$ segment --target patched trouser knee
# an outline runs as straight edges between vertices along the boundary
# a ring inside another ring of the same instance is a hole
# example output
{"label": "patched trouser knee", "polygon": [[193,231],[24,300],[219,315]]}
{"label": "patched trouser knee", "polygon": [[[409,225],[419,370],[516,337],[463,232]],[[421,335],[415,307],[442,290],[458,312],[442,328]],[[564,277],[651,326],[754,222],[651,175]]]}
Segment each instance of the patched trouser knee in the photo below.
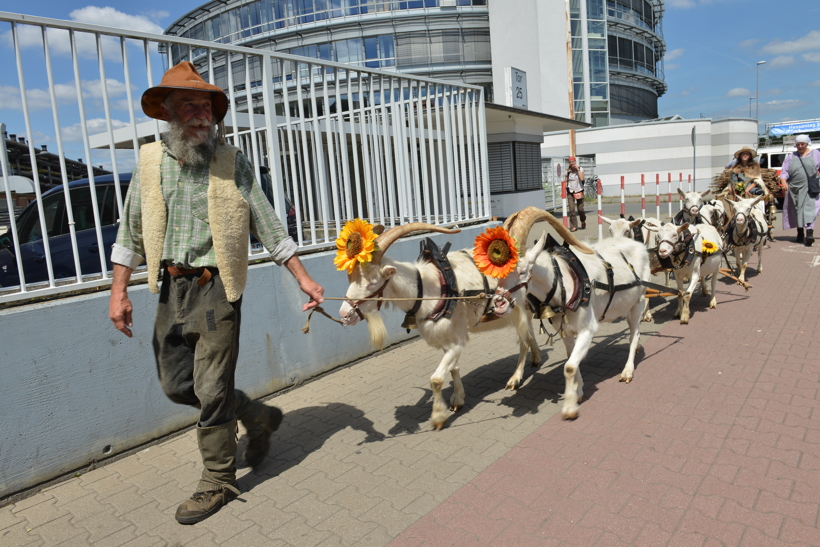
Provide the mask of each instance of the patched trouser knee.
{"label": "patched trouser knee", "polygon": [[170,276],[165,273],[157,313],[153,343],[161,387],[171,401],[201,408],[199,427],[210,427],[226,423],[235,417],[234,375],[239,346],[240,312],[241,299],[234,303],[228,303],[220,276],[215,274],[208,283],[200,287],[195,276]]}

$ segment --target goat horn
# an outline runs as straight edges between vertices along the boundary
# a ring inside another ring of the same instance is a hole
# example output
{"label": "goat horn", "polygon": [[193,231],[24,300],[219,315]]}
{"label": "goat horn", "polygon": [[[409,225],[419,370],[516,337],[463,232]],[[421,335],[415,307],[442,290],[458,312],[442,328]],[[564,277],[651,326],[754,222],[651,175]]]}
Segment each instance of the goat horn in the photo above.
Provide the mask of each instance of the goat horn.
{"label": "goat horn", "polygon": [[526,240],[534,223],[545,219],[565,241],[576,248],[581,252],[585,254],[594,254],[594,251],[582,243],[560,222],[550,213],[532,206],[530,206],[517,213],[514,224],[510,228],[511,236],[520,244],[522,253],[526,248]]}
{"label": "goat horn", "polygon": [[450,229],[426,223],[410,223],[405,225],[397,226],[387,230],[378,237],[375,242],[378,250],[373,253],[373,264],[379,264],[383,255],[392,244],[401,237],[415,231],[429,231],[450,234],[460,233],[461,229]]}

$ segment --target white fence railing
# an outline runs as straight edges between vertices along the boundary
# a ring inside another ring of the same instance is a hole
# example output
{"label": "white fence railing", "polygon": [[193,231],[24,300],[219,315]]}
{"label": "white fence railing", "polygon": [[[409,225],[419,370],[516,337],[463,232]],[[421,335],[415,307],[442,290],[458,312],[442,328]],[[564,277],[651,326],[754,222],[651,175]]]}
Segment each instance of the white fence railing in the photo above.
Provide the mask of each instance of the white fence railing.
{"label": "white fence railing", "polygon": [[[328,248],[348,219],[362,217],[388,227],[414,221],[448,225],[490,218],[490,206],[483,95],[479,87],[247,48],[43,18],[0,12],[0,36],[12,45],[18,84],[9,70],[0,88],[12,110],[2,110],[6,130],[26,137],[29,154],[23,154],[35,178],[43,151],[34,147],[38,138],[56,147],[63,183],[43,198],[40,184],[34,184],[36,202],[0,231],[0,303],[109,283],[109,256],[131,171],[139,159],[139,145],[159,139],[163,123],[144,118],[138,105],[141,92],[159,82],[173,50],[185,52],[207,81],[226,83],[231,108],[224,121],[224,135],[252,160],[266,194],[302,250]],[[85,158],[89,175],[86,183],[70,183],[66,170],[67,157]],[[9,159],[4,136],[0,159],[2,174],[19,174]],[[95,176],[91,165],[101,165],[113,174],[106,178]],[[249,258],[267,258],[267,252],[250,245]],[[8,211],[13,211],[12,195],[0,180]]]}

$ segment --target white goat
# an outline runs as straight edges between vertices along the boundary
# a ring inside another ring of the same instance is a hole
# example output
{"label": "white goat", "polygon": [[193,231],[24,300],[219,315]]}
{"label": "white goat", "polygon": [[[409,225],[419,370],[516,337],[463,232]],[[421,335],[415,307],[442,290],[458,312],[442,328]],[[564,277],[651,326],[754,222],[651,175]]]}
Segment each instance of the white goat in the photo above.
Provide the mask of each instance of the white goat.
{"label": "white goat", "polygon": [[[566,384],[562,412],[563,419],[575,419],[578,415],[578,406],[583,397],[583,382],[579,366],[586,356],[601,322],[610,322],[625,316],[630,330],[628,359],[619,380],[630,383],[634,373],[634,358],[639,345],[639,328],[645,304],[645,287],[639,283],[650,279],[649,261],[645,247],[636,241],[624,238],[608,238],[593,244],[591,248],[583,244],[548,212],[530,206],[519,213],[510,230],[516,241],[525,241],[532,224],[539,220],[547,220],[563,239],[568,243],[593,284],[588,294],[569,262],[559,254],[543,252],[545,234],[523,256],[513,272],[499,282],[493,302],[495,314],[502,317],[520,308],[526,307],[528,293],[543,302],[549,295],[554,294],[546,304],[558,312],[549,319],[555,329],[563,332],[568,358],[564,366]],[[622,285],[622,290],[609,292],[593,282],[608,284],[604,260],[612,265],[614,286]],[[576,294],[579,299],[589,297],[588,305],[577,305]],[[564,290],[554,290],[562,284]],[[554,274],[556,266],[561,275]]]}
{"label": "white goat", "polygon": [[[422,300],[416,315],[416,322],[420,336],[428,345],[444,351],[444,357],[429,380],[433,393],[432,426],[441,430],[449,415],[441,393],[446,373],[451,373],[454,389],[449,409],[456,412],[463,406],[465,393],[459,372],[458,361],[469,339],[469,334],[512,326],[517,332],[520,350],[517,368],[507,385],[507,389],[516,389],[520,383],[528,348],[531,355],[531,366],[538,367],[541,363],[540,349],[534,335],[530,314],[524,306],[504,321],[480,322],[485,305],[485,300],[460,301],[450,317],[443,317],[436,321],[428,319],[441,300]],[[349,278],[350,283],[340,314],[346,326],[354,325],[362,318],[367,320],[372,345],[384,348],[387,334],[376,302],[362,300],[373,297],[415,299],[418,295],[417,273],[421,276],[423,298],[442,297],[442,276],[436,266],[429,262],[398,262],[383,255],[390,245],[400,237],[414,231],[425,230],[451,234],[460,232],[424,223],[412,223],[393,228],[381,234],[376,241],[377,248],[370,263],[356,266]],[[457,251],[447,255],[456,277],[458,290],[484,290],[483,277],[473,261],[471,252]],[[411,310],[416,301],[393,301],[393,306],[405,312]],[[490,291],[495,289],[495,280],[490,279]],[[384,229],[379,225],[376,231]]]}
{"label": "white goat", "polygon": [[[683,290],[684,279],[688,279],[689,285],[684,293],[678,295],[678,307],[673,317],[680,317],[681,324],[688,324],[690,317],[690,301],[699,279],[701,283],[702,295],[707,296],[706,277],[712,275],[710,308],[716,308],[716,283],[721,261],[722,241],[717,229],[708,224],[690,225],[686,223],[680,227],[670,224],[664,224],[658,228],[656,238],[656,251],[661,260],[669,259],[675,269],[675,278],[679,293]],[[711,254],[703,255],[703,240],[713,243],[716,250]]]}
{"label": "white goat", "polygon": [[731,215],[731,220],[728,225],[725,236],[727,246],[732,248],[738,270],[738,277],[739,281],[745,281],[745,273],[750,256],[754,251],[758,251],[758,273],[762,273],[762,253],[768,230],[767,222],[763,211],[760,206],[765,196],[744,199],[736,197],[737,201],[732,201],[727,198],[720,198]]}
{"label": "white goat", "polygon": [[[609,224],[609,230],[612,237],[618,237],[632,239],[646,245],[650,263],[650,271],[660,270],[661,266],[654,251],[654,247],[651,236],[652,232],[647,226],[659,227],[662,223],[657,219],[652,217],[635,219],[631,217],[628,219],[622,217],[614,220],[608,218],[603,215],[599,215],[603,221]],[[653,319],[649,304],[649,298],[646,298],[646,303],[643,316],[643,321],[650,323]],[[665,286],[668,286],[669,275],[667,271],[665,274]],[[636,238],[635,230],[639,230],[641,241]]]}
{"label": "white goat", "polygon": [[705,202],[704,198],[712,192],[708,189],[703,192],[684,192],[680,189],[677,190],[683,199],[683,204],[681,212],[675,218],[675,224],[680,225],[687,222],[690,226],[704,224],[713,225],[721,234],[727,219],[726,211],[723,205],[720,201]]}

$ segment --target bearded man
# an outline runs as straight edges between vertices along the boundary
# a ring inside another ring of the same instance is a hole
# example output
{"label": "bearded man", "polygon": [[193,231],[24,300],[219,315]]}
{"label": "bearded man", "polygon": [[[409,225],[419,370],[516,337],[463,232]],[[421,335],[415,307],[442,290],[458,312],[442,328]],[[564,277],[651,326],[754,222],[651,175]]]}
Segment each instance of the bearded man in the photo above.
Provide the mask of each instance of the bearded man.
{"label": "bearded man", "polygon": [[195,493],[176,510],[176,521],[190,525],[209,517],[238,494],[235,465],[237,418],[248,431],[248,443],[243,459],[253,468],[261,463],[267,454],[270,436],[283,419],[280,410],[249,399],[244,393],[233,388],[239,345],[241,299],[247,277],[249,232],[264,244],[277,264],[286,266],[311,301],[303,306],[304,311],[323,302],[323,288],[308,275],[295,252],[296,248],[255,179],[251,162],[236,148],[217,139],[216,125],[223,119],[229,106],[225,91],[204,81],[190,62],[183,62],[167,70],[159,86],[148,89],[142,96],[142,109],[148,116],[168,122],[170,128],[159,142],[143,145],[124,205],[123,217],[111,255],[114,271],[109,314],[116,328],[131,338],[132,306],[126,291],[133,269],[147,261],[149,290],[160,294],[152,344],[162,390],[173,402],[200,408],[197,437],[204,468]]}

